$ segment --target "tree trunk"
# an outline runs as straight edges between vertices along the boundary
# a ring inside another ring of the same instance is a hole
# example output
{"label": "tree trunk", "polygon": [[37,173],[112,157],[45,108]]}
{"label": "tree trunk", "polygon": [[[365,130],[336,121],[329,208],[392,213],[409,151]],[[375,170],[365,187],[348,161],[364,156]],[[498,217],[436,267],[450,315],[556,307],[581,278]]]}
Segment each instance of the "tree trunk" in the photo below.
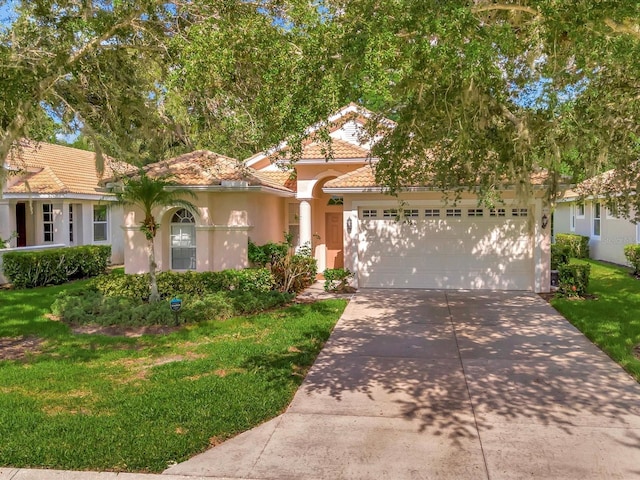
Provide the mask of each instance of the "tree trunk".
{"label": "tree trunk", "polygon": [[160,300],[160,296],[158,290],[156,275],[156,271],[157,265],[155,261],[155,256],[154,239],[148,240],[149,246],[149,265],[150,287],[150,291],[149,302],[152,303],[156,302]]}

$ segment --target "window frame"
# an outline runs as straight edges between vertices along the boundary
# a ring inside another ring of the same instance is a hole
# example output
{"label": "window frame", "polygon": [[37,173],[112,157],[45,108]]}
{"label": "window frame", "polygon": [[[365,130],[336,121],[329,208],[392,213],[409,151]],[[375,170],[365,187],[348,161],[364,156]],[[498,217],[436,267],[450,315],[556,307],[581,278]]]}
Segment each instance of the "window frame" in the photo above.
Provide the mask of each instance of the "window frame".
{"label": "window frame", "polygon": [[[188,210],[183,208],[177,210],[172,214],[169,229],[169,237],[170,265],[172,271],[182,271],[195,270],[197,265],[197,254],[196,231],[195,216]],[[184,225],[190,225],[192,230],[191,243],[189,246],[174,246],[173,238],[174,236],[174,227],[179,226],[184,229]],[[190,258],[190,267],[186,268],[176,268],[174,265],[174,248],[189,249],[193,249],[193,254]],[[189,215],[182,218],[190,218],[191,221],[187,221],[173,222],[177,215],[184,211]]]}
{"label": "window frame", "polygon": [[43,243],[47,244],[54,243],[54,222],[53,203],[42,203],[42,215],[43,237]]}
{"label": "window frame", "polygon": [[[579,219],[585,219],[586,215],[586,210],[585,203],[583,202],[581,203],[576,203],[576,218]],[[582,213],[579,212],[582,211]]]}
{"label": "window frame", "polygon": [[[94,204],[92,208],[92,238],[94,243],[99,242],[109,242],[109,237],[108,210],[107,205],[101,204]],[[104,238],[96,238],[96,226],[104,226]],[[96,214],[98,210],[104,213],[104,220],[96,220]]]}
{"label": "window frame", "polygon": [[[595,238],[600,238],[602,234],[602,206],[601,202],[593,202],[592,205],[592,226],[591,224],[592,236]],[[596,223],[597,227],[598,233],[596,233]]]}

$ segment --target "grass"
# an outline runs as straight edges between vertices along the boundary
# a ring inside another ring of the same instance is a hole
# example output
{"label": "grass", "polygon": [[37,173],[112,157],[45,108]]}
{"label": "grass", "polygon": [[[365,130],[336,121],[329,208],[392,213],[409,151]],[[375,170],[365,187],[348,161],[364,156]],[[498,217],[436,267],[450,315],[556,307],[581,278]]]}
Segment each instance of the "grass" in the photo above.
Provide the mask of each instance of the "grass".
{"label": "grass", "polygon": [[573,261],[591,264],[591,273],[588,293],[595,295],[598,299],[572,300],[557,298],[550,303],[590,339],[638,380],[640,382],[640,360],[634,356],[633,350],[634,346],[640,345],[640,281],[629,275],[629,269],[595,261]]}
{"label": "grass", "polygon": [[54,468],[58,469],[160,472],[173,463],[182,461],[221,441],[278,415],[285,409],[344,308],[345,301],[336,300],[297,305],[256,316],[191,325],[171,334],[133,338],[73,334],[67,326],[44,317],[57,292],[84,288],[85,281],[66,285],[19,291],[0,290],[0,337],[37,336],[44,340],[38,353],[19,360],[0,360],[0,466]]}

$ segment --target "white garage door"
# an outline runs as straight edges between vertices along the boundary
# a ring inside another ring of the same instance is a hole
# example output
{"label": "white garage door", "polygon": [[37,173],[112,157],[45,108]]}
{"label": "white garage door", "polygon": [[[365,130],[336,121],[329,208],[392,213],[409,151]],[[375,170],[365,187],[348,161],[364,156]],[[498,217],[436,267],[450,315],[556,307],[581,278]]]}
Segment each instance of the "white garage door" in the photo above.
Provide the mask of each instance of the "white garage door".
{"label": "white garage door", "polygon": [[529,220],[530,210],[519,208],[482,209],[478,208],[410,208],[403,211],[400,221],[396,221],[397,211],[393,209],[372,207],[359,209],[358,250],[358,278],[360,287],[460,289],[532,290],[534,277],[532,253],[531,228]]}

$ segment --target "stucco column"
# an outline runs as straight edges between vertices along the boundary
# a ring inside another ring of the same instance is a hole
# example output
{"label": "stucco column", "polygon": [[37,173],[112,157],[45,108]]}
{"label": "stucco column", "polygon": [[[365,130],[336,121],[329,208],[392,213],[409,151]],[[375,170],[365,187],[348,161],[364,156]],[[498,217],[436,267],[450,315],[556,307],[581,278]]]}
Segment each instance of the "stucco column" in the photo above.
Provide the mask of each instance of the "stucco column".
{"label": "stucco column", "polygon": [[[12,232],[12,225],[15,230],[15,221],[12,222],[12,218],[10,205],[8,200],[0,200],[0,239],[4,240],[8,240]],[[11,245],[15,247],[15,240],[12,240]],[[1,249],[4,245],[0,245]]]}
{"label": "stucco column", "polygon": [[312,226],[311,205],[309,200],[301,200],[300,205],[299,215],[300,235],[300,246],[307,244],[311,247],[312,233]]}

